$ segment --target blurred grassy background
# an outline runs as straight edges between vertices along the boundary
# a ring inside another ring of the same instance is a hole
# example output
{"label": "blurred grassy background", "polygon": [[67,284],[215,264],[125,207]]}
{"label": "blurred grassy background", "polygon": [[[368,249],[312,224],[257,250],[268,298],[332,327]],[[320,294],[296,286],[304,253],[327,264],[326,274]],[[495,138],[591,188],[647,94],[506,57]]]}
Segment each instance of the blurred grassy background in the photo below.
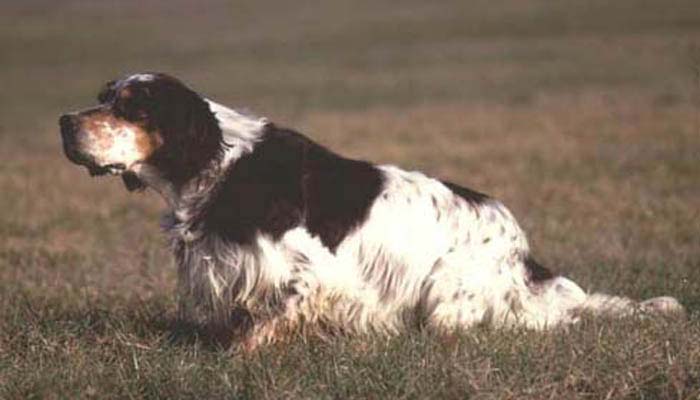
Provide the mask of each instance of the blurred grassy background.
{"label": "blurred grassy background", "polygon": [[[190,1],[6,1],[0,5],[0,360],[0,397],[201,397],[229,395],[244,397],[463,397],[470,394],[488,398],[659,397],[689,398],[700,391],[700,210],[700,7],[697,0],[471,1],[194,2]],[[209,97],[228,105],[246,108],[301,131],[344,154],[425,171],[488,192],[508,203],[530,235],[536,256],[545,264],[576,279],[584,288],[618,293],[637,298],[664,294],[677,295],[690,311],[689,321],[584,323],[565,334],[474,331],[446,348],[440,340],[414,333],[398,338],[338,339],[330,343],[300,342],[269,350],[253,360],[207,350],[199,343],[180,346],[168,339],[172,330],[174,271],[156,224],[162,203],[154,194],[128,195],[117,179],[93,180],[63,159],[55,120],[62,112],[90,105],[103,81],[137,71],[163,71],[178,76]]]}

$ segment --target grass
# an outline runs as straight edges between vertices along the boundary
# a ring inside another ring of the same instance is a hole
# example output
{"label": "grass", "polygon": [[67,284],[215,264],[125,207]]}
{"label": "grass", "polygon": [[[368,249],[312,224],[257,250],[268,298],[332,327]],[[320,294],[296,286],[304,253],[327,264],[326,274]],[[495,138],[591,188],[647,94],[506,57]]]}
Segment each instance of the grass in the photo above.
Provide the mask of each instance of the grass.
{"label": "grass", "polygon": [[[8,1],[0,5],[0,158],[0,394],[0,398],[615,398],[700,398],[700,168],[700,52],[700,15],[695,1],[652,2],[643,0],[591,1],[417,2],[338,1],[322,3],[210,2],[204,7],[188,2],[33,2]],[[141,69],[170,71],[221,103],[247,107],[300,130],[347,155],[419,169],[490,193],[508,204],[529,234],[536,258],[587,288],[639,298],[666,294],[676,296],[688,308],[688,319],[588,319],[568,329],[543,333],[477,328],[448,339],[413,330],[397,337],[337,337],[326,341],[305,337],[249,355],[217,349],[195,330],[175,324],[174,269],[156,222],[163,203],[153,194],[129,195],[117,179],[92,180],[62,157],[56,124],[59,113],[90,104],[101,82]]]}

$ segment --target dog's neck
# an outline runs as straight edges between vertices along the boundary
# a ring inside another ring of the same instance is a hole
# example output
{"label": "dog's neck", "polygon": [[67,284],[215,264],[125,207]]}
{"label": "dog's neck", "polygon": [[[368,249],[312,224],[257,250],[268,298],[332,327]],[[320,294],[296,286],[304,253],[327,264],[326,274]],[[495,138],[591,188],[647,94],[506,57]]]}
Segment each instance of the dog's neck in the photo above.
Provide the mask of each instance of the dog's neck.
{"label": "dog's neck", "polygon": [[223,177],[227,169],[244,154],[252,152],[255,145],[263,136],[265,127],[268,123],[267,119],[245,114],[226,107],[210,100],[205,99],[218,123],[222,133],[222,156],[214,160],[196,176],[179,188],[164,178],[162,174],[155,168],[145,163],[140,164],[134,167],[134,171],[140,180],[163,197],[173,215],[178,221],[185,222],[191,217],[191,212],[200,202],[205,201],[209,193]]}

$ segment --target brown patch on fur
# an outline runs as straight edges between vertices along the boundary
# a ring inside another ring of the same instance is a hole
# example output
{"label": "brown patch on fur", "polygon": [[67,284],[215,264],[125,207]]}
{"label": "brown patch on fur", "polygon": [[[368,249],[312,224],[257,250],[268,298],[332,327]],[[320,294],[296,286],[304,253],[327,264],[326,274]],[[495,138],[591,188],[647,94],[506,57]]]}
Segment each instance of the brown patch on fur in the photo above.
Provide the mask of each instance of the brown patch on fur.
{"label": "brown patch on fur", "polygon": [[[91,142],[97,142],[99,147],[106,148],[113,145],[114,140],[119,140],[113,133],[122,130],[129,130],[135,133],[136,147],[144,160],[154,153],[163,144],[163,140],[161,136],[158,132],[149,133],[142,125],[124,120],[115,116],[110,112],[104,109],[92,110],[80,115],[80,120],[81,130],[87,133]],[[128,88],[121,91],[124,92],[129,92]],[[120,91],[120,95],[124,95]]]}
{"label": "brown patch on fur", "polygon": [[264,345],[288,341],[291,339],[297,327],[297,322],[281,317],[277,317],[255,325],[249,330],[244,338],[240,340],[239,347],[244,353],[251,353],[258,349],[260,345]]}
{"label": "brown patch on fur", "polygon": [[155,132],[150,134],[144,130],[139,128],[136,139],[137,147],[142,154],[144,154],[144,158],[148,157],[152,154],[160,147],[163,145],[163,139],[159,132]]}

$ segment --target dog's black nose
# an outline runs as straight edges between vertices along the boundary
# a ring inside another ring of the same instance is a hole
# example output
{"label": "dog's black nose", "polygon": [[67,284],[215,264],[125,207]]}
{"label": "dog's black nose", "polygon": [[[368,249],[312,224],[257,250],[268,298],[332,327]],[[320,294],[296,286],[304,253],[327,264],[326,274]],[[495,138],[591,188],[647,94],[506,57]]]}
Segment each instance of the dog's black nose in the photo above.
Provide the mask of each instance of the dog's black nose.
{"label": "dog's black nose", "polygon": [[73,115],[65,114],[60,117],[59,122],[60,127],[62,136],[66,137],[65,136],[70,134],[74,131],[77,124],[77,118]]}
{"label": "dog's black nose", "polygon": [[73,127],[75,124],[76,117],[73,115],[69,114],[65,114],[60,117],[59,122],[59,126],[60,124],[61,128],[68,127]]}

